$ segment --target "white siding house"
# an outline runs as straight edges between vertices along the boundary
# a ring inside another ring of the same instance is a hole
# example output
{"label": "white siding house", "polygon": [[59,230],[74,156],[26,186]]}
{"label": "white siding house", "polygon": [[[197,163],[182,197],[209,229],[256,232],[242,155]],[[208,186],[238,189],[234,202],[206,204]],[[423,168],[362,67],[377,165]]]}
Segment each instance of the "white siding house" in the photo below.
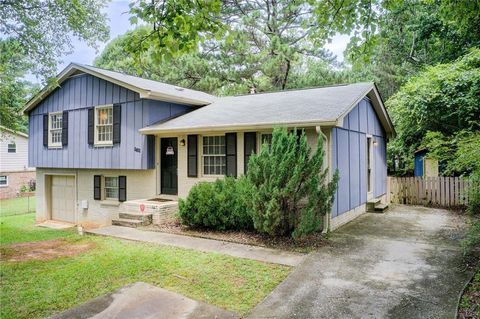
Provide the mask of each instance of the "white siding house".
{"label": "white siding house", "polygon": [[22,189],[29,189],[32,183],[35,179],[35,169],[28,167],[28,135],[20,132],[16,132],[4,127],[0,127],[0,199],[12,198],[18,196]]}

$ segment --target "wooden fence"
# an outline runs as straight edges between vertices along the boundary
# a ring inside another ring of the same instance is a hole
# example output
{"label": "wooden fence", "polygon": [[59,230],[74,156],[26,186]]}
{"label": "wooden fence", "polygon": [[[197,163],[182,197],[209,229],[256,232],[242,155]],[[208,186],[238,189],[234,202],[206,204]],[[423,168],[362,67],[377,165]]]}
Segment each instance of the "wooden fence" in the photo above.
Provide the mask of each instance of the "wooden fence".
{"label": "wooden fence", "polygon": [[388,185],[389,187],[387,194],[391,203],[432,206],[445,207],[453,207],[464,206],[468,204],[469,191],[473,187],[478,187],[479,185],[468,178],[460,177],[389,177]]}

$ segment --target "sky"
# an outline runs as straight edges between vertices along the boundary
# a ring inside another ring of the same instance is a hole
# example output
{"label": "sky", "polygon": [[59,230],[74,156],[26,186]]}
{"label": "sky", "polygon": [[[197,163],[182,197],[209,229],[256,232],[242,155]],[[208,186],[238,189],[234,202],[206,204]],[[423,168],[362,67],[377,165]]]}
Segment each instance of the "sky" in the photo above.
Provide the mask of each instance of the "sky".
{"label": "sky", "polygon": [[[112,0],[104,11],[108,16],[110,31],[110,40],[135,28],[135,25],[131,25],[129,21],[129,1],[117,0]],[[72,53],[62,57],[60,62],[57,67],[57,73],[60,73],[68,64],[72,62],[92,65],[96,56],[100,54],[109,41],[100,44],[97,51],[76,38],[72,38],[72,43],[73,46]],[[339,61],[343,61],[343,52],[347,45],[349,38],[347,35],[338,35],[333,37],[332,41],[326,45],[326,48],[334,53]],[[38,82],[38,80],[32,77],[28,80],[35,82]]]}

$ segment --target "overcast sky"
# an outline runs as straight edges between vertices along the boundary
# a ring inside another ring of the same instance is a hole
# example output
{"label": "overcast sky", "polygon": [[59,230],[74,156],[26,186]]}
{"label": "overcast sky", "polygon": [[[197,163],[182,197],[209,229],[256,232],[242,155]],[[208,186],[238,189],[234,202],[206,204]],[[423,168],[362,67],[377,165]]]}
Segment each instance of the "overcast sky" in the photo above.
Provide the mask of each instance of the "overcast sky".
{"label": "overcast sky", "polygon": [[[135,28],[135,25],[130,25],[129,18],[129,1],[117,0],[112,0],[105,9],[109,20],[110,34],[110,40],[126,32]],[[74,38],[72,42],[74,52],[61,58],[62,62],[57,66],[57,73],[64,69],[69,63],[73,62],[92,65],[96,56],[101,52],[108,42],[102,43],[96,53],[95,49],[88,47],[85,43]],[[331,43],[327,44],[325,47],[334,53],[339,61],[343,61],[343,52],[348,44],[349,37],[345,35],[340,35],[333,38]],[[29,80],[36,82],[35,78],[30,78]]]}

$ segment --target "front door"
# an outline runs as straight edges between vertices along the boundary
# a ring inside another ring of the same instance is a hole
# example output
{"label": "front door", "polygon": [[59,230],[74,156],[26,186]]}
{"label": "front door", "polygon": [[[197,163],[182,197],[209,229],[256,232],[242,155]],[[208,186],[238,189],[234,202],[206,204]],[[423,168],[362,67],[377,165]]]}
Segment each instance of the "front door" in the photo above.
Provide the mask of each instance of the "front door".
{"label": "front door", "polygon": [[161,193],[164,194],[177,195],[178,191],[177,164],[177,138],[161,138],[161,149],[160,147],[161,155]]}

